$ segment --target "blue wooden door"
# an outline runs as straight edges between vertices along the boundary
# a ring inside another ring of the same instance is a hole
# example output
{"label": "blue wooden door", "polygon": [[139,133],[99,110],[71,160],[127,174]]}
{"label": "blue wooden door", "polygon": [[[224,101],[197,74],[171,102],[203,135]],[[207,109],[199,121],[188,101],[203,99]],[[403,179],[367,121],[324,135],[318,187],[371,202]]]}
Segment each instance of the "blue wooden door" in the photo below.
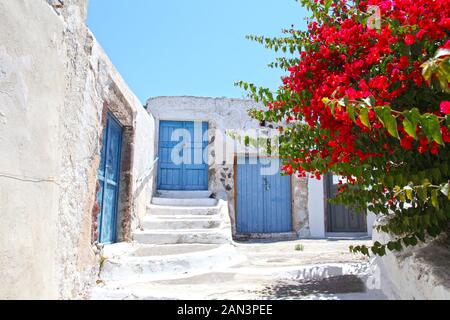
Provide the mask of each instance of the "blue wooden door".
{"label": "blue wooden door", "polygon": [[172,121],[160,121],[159,144],[159,154],[158,187],[159,190],[208,190],[208,172],[207,155],[208,140],[207,137],[208,123],[204,122]]}
{"label": "blue wooden door", "polygon": [[112,116],[108,114],[106,127],[103,132],[103,143],[101,155],[101,161],[98,176],[100,185],[100,189],[97,195],[98,202],[100,205],[100,212],[98,224],[99,228],[99,242],[105,244],[114,243],[116,240],[116,231],[118,206],[120,174],[121,152],[123,130],[121,126]]}
{"label": "blue wooden door", "polygon": [[240,160],[237,166],[236,198],[237,233],[275,233],[292,232],[291,188],[291,178],[288,176],[281,176],[279,171],[276,175],[264,175],[261,169],[265,167],[259,159],[254,159],[250,162],[248,158]]}

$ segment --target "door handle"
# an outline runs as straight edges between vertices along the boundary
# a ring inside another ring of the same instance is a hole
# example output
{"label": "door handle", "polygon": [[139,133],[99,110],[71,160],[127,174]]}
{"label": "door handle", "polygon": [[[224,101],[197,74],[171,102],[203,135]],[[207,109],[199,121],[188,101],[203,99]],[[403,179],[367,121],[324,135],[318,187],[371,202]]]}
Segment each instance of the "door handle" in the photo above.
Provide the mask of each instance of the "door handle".
{"label": "door handle", "polygon": [[264,183],[264,187],[265,191],[270,191],[270,184],[267,178],[265,176],[263,179]]}

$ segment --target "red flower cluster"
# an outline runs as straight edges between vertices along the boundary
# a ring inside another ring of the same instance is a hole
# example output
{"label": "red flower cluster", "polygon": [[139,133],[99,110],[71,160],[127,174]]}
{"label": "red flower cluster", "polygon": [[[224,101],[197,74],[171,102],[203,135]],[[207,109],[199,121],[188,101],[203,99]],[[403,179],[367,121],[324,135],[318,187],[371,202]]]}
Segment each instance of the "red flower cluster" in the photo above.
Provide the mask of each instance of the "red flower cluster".
{"label": "red flower cluster", "polygon": [[[368,129],[357,116],[356,127],[346,108],[337,106],[333,113],[323,102],[324,96],[339,99],[346,97],[350,100],[375,97],[376,105],[391,105],[410,90],[416,90],[427,85],[423,79],[421,67],[431,53],[420,44],[425,42],[442,47],[450,47],[447,34],[450,30],[450,0],[375,0],[361,1],[358,7],[359,11],[366,12],[369,6],[378,6],[381,11],[381,30],[370,29],[357,15],[347,15],[349,4],[342,0],[340,5],[333,5],[335,19],[333,23],[323,23],[311,22],[307,28],[312,42],[300,54],[300,62],[289,69],[290,74],[282,80],[285,89],[297,93],[301,100],[292,107],[293,114],[287,120],[303,119],[311,127],[329,130],[331,137],[322,137],[328,140],[325,147],[315,151],[324,159],[329,159],[328,166],[341,162],[364,161],[368,158],[383,155],[383,153],[367,152],[358,147],[355,143],[358,134],[367,133],[374,139],[385,131],[375,130],[383,127],[372,110],[368,113],[372,129]],[[437,143],[422,139],[419,144],[400,127],[401,147],[407,150],[417,149],[420,153],[430,152],[435,155],[439,151]],[[440,105],[440,111],[445,114],[450,114],[450,102],[446,101]],[[450,142],[450,136],[447,128],[442,125],[442,131],[445,142]],[[312,154],[304,153],[304,157],[296,160],[300,165],[308,161]],[[394,152],[388,144],[384,149],[384,154]],[[439,106],[430,106],[428,111],[439,112]],[[281,108],[284,104],[279,102],[270,106],[272,108]],[[292,166],[285,171],[292,173]]]}
{"label": "red flower cluster", "polygon": [[450,114],[450,101],[443,101],[440,106],[440,110],[442,113],[446,115]]}

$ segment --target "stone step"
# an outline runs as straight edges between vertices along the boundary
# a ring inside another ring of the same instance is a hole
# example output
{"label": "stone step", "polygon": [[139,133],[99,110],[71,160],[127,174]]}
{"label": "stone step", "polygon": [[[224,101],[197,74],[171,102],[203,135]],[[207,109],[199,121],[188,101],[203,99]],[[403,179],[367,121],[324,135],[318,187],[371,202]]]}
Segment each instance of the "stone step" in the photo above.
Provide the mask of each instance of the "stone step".
{"label": "stone step", "polygon": [[217,201],[216,199],[208,198],[189,199],[177,198],[170,198],[154,197],[151,204],[167,206],[184,207],[212,207],[217,205]]}
{"label": "stone step", "polygon": [[139,243],[144,244],[153,244],[157,245],[172,244],[192,244],[196,243],[201,244],[222,244],[231,243],[231,230],[225,229],[219,229],[191,229],[169,230],[153,230],[137,231],[133,233],[134,240]]}
{"label": "stone step", "polygon": [[205,216],[216,215],[219,213],[219,207],[215,206],[205,207],[185,207],[175,206],[159,205],[151,204],[148,208],[147,213],[150,215],[163,215],[167,216],[170,215],[174,216],[189,215],[197,215],[195,216],[201,215]]}
{"label": "stone step", "polygon": [[185,219],[194,220],[206,220],[204,219],[213,220],[220,220],[221,218],[222,217],[218,214],[212,215],[195,215],[191,214],[185,215],[187,214],[180,215],[176,215],[173,214],[169,215],[147,215],[144,219],[144,220],[148,218],[148,219],[163,220],[163,221],[170,220],[181,220]]}
{"label": "stone step", "polygon": [[208,216],[192,216],[193,218],[189,216],[177,216],[180,217],[175,219],[171,218],[167,219],[160,218],[163,216],[146,216],[143,221],[143,225],[144,229],[149,230],[162,230],[185,229],[207,229],[216,228],[220,227],[222,221],[219,217],[211,218]]}
{"label": "stone step", "polygon": [[156,197],[161,198],[165,198],[186,199],[193,199],[210,198],[210,197],[212,193],[209,191],[172,191],[158,190],[156,193]]}
{"label": "stone step", "polygon": [[129,254],[117,256],[112,255],[106,258],[105,262],[103,263],[100,275],[102,280],[107,282],[124,280],[133,281],[134,278],[139,281],[167,279],[185,277],[194,274],[208,273],[220,266],[222,268],[231,267],[243,262],[246,258],[237,252],[236,248],[231,245],[186,244],[168,245],[161,246],[134,244],[135,248]]}

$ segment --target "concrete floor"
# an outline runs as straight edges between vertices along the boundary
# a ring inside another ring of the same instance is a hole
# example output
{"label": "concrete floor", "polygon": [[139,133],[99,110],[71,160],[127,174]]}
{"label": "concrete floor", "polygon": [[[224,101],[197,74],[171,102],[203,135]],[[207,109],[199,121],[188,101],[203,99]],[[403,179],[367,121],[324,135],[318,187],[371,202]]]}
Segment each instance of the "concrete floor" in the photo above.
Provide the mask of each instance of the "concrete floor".
{"label": "concrete floor", "polygon": [[[356,255],[350,252],[349,248],[351,245],[360,244],[371,245],[371,241],[351,240],[297,240],[299,241],[267,242],[262,241],[247,243],[243,242],[239,243],[235,243],[239,252],[246,255],[249,259],[246,263],[256,267],[275,267],[335,263],[345,263],[368,262],[368,258],[361,255]],[[302,250],[296,251],[298,245],[302,246]]]}
{"label": "concrete floor", "polygon": [[102,282],[93,290],[91,299],[148,299],[155,300],[162,299],[211,300],[218,299],[223,300],[234,299],[238,300],[253,299],[304,299],[309,300],[322,299],[343,300],[356,299],[360,300],[385,299],[384,295],[377,290],[369,290],[367,285],[371,277],[371,270],[369,260],[361,255],[355,255],[349,252],[349,245],[364,244],[370,245],[370,241],[352,240],[341,240],[337,241],[323,240],[303,240],[301,241],[242,243],[233,243],[237,254],[246,256],[241,262],[230,267],[221,268],[220,266],[207,272],[193,273],[188,273],[184,276],[175,278],[167,277],[150,281],[140,280],[136,278],[112,283]]}

